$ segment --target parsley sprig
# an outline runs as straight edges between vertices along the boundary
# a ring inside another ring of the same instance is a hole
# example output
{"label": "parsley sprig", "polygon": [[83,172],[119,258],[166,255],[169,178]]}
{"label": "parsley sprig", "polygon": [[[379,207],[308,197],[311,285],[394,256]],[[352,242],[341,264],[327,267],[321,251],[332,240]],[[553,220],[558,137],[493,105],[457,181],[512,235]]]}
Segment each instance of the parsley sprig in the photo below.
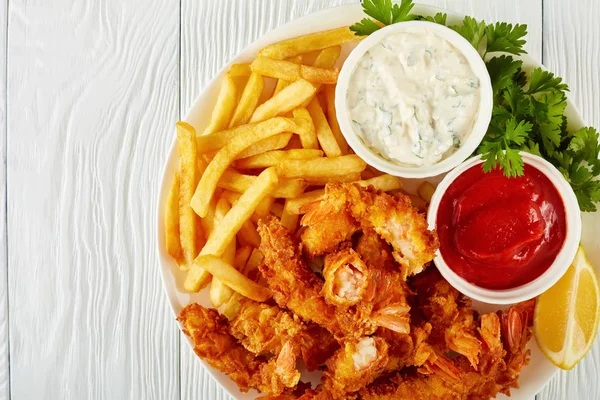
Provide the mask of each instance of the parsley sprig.
{"label": "parsley sprig", "polygon": [[[476,152],[482,155],[484,171],[488,172],[495,168],[501,168],[507,177],[517,177],[523,174],[524,162],[519,152],[524,151],[541,156],[557,167],[575,191],[581,211],[597,211],[596,203],[600,202],[600,185],[599,134],[593,127],[586,127],[573,132],[568,130],[568,122],[565,113],[568,87],[561,78],[539,67],[528,73],[524,72],[522,61],[513,57],[527,52],[523,49],[528,26],[519,24],[514,25],[502,22],[488,24],[467,16],[461,23],[450,27],[468,40],[484,59],[492,82],[494,101],[492,117],[487,133]],[[413,7],[412,0],[402,0],[400,4],[387,0],[363,0],[363,11],[373,19],[365,18],[349,28],[358,35],[365,36],[393,23],[414,20],[423,20],[446,25],[447,14],[439,13],[434,16],[424,16],[411,14]]]}

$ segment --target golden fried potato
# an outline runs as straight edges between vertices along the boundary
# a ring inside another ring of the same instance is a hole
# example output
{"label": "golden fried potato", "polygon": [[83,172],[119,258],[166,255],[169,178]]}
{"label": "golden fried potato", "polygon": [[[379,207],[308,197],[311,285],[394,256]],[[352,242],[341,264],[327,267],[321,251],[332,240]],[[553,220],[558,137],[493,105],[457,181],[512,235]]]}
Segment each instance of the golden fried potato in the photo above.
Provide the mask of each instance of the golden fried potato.
{"label": "golden fried potato", "polygon": [[248,131],[246,135],[236,135],[220,150],[210,162],[206,170],[202,176],[194,194],[191,200],[191,205],[195,212],[201,217],[207,216],[206,215],[210,201],[213,196],[219,180],[224,172],[239,155],[248,147],[262,140],[283,132],[297,130],[297,125],[293,119],[280,117],[276,117],[269,120],[253,125]]}
{"label": "golden fried potato", "polygon": [[233,128],[248,123],[250,120],[257,107],[259,100],[264,88],[264,80],[262,76],[256,73],[252,73],[250,76],[242,94],[229,124],[229,128]]}
{"label": "golden fried potato", "polygon": [[335,29],[306,35],[278,42],[265,47],[259,53],[260,56],[268,57],[281,60],[298,55],[324,49],[329,47],[336,46],[361,40],[363,38],[355,35],[347,26]]}
{"label": "golden fried potato", "polygon": [[[221,256],[231,241],[239,231],[244,223],[248,220],[258,205],[267,196],[271,194],[278,182],[278,178],[274,168],[268,168],[261,173],[253,184],[245,191],[237,202],[225,216],[220,224],[216,224],[214,231],[209,236],[207,242],[200,253],[200,256],[210,254],[217,256]],[[189,271],[184,284],[185,291],[193,292],[198,292],[207,282],[207,271],[196,263],[197,257]],[[233,290],[237,289],[229,285]]]}
{"label": "golden fried potato", "polygon": [[341,150],[334,136],[317,98],[314,98],[308,105],[307,109],[313,121],[318,141],[320,145],[327,157],[337,157],[342,155]]}
{"label": "golden fried potato", "polygon": [[184,264],[181,265],[183,269],[187,269],[191,264],[198,253],[197,230],[202,228],[196,224],[196,215],[190,205],[198,179],[196,140],[195,141],[196,134],[195,129],[190,125],[181,121],[177,123],[178,150],[180,165],[179,171],[180,179],[179,202],[180,230],[180,241],[183,254]]}
{"label": "golden fried potato", "polygon": [[238,91],[232,77],[228,74],[226,74],[223,80],[223,82],[213,110],[209,124],[204,130],[203,135],[207,135],[227,128],[228,126],[236,106]]}
{"label": "golden fried potato", "polygon": [[252,71],[260,74],[264,76],[291,81],[302,79],[318,84],[332,84],[336,83],[339,74],[339,70],[334,68],[330,69],[320,68],[304,65],[282,60],[277,60],[265,57],[259,57],[251,63]]}

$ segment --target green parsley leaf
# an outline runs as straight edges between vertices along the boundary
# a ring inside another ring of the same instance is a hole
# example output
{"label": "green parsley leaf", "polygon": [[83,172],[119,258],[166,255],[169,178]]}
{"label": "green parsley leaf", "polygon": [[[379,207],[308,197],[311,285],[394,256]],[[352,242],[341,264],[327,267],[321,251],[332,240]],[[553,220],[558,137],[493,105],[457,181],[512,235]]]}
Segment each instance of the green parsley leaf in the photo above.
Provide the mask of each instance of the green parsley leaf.
{"label": "green parsley leaf", "polygon": [[486,64],[491,79],[494,95],[496,96],[509,85],[511,81],[515,80],[515,75],[519,73],[523,62],[520,60],[515,60],[510,56],[502,55],[502,56],[491,58]]}
{"label": "green parsley leaf", "polygon": [[488,173],[498,166],[498,159],[504,156],[502,149],[502,143],[497,141],[483,141],[479,148],[477,152],[482,155],[482,159],[484,160],[483,167],[484,172]]}
{"label": "green parsley leaf", "polygon": [[505,52],[517,55],[526,53],[522,46],[527,42],[523,39],[527,33],[527,25],[517,24],[513,27],[514,25],[503,22],[498,22],[498,23],[488,25],[485,30],[487,41],[486,52]]}
{"label": "green parsley leaf", "polygon": [[541,135],[543,147],[547,153],[551,154],[560,146],[561,138],[561,130],[559,126],[552,124],[543,124],[539,126],[539,130]]}
{"label": "green parsley leaf", "polygon": [[392,0],[364,0],[362,3],[363,11],[369,16],[380,22],[385,25],[390,25],[392,22]]}
{"label": "green parsley leaf", "polygon": [[520,146],[524,144],[527,137],[533,126],[531,123],[524,121],[516,122],[518,121],[514,117],[507,121],[506,125],[505,140],[506,140]]}
{"label": "green parsley leaf", "polygon": [[479,49],[479,46],[484,35],[486,26],[484,21],[478,22],[473,17],[466,16],[463,21],[462,25],[457,25],[450,27],[470,42],[473,47],[477,50]]}
{"label": "green parsley leaf", "polygon": [[526,144],[521,147],[521,150],[538,156],[542,157],[539,146],[539,144],[531,140],[529,140]]}
{"label": "green parsley leaf", "polygon": [[[392,3],[392,0],[364,0],[362,4],[364,13],[384,25],[390,25],[394,23],[413,20],[418,17],[410,13],[414,5],[411,0],[402,0],[400,5]],[[371,19],[363,18],[361,21],[350,26],[350,30],[359,36],[366,36],[380,29],[382,27]]]}
{"label": "green parsley leaf", "polygon": [[558,77],[555,77],[553,73],[546,71],[541,68],[537,68],[533,70],[533,71],[529,79],[529,87],[527,93],[531,94],[538,93],[552,89],[557,90],[562,92],[569,91],[568,85],[562,82],[562,78]]}
{"label": "green parsley leaf", "polygon": [[434,17],[429,16],[425,16],[424,19],[426,21],[436,23],[442,25],[446,25],[447,15],[448,14],[442,13],[437,13]]}
{"label": "green parsley leaf", "polygon": [[560,127],[563,123],[563,117],[565,109],[567,104],[566,97],[564,93],[557,91],[553,90],[544,93],[541,97],[543,103],[547,105],[548,110],[546,118],[549,123],[556,125]]}
{"label": "green parsley leaf", "polygon": [[[402,0],[401,5],[394,4],[392,8],[392,22],[390,23],[395,23],[413,20],[416,19],[417,16],[410,13],[414,5],[411,0]],[[388,0],[386,1],[392,1]]]}
{"label": "green parsley leaf", "polygon": [[514,149],[507,147],[505,151],[505,158],[498,160],[500,161],[500,165],[503,169],[505,176],[509,177],[513,177],[522,176],[524,172],[524,162],[520,154],[518,149]]}
{"label": "green parsley leaf", "polygon": [[351,25],[349,29],[354,32],[358,36],[367,36],[376,31],[382,28],[372,20],[368,18],[362,18],[361,22]]}
{"label": "green parsley leaf", "polygon": [[600,151],[599,134],[593,127],[586,127],[572,133],[572,137],[567,149],[574,154],[578,155],[577,159],[582,161],[584,160],[597,169],[596,165],[600,163],[598,159]]}
{"label": "green parsley leaf", "polygon": [[530,101],[525,95],[521,87],[514,80],[510,80],[508,84],[505,91],[503,93],[503,97],[510,109],[513,115],[518,116],[523,116],[531,114],[531,108],[532,106]]}

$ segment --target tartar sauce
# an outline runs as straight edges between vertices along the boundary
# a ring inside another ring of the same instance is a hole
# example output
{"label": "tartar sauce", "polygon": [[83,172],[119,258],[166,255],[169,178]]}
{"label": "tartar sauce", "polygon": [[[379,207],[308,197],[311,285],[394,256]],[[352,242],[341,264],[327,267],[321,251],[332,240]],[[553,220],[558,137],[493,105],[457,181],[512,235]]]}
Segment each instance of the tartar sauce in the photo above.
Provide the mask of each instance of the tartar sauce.
{"label": "tartar sauce", "polygon": [[420,29],[408,29],[403,32],[391,34],[374,46],[362,56],[353,72],[347,95],[347,106],[354,130],[370,148],[391,161],[414,166],[426,166],[435,164],[458,149],[471,132],[479,111],[480,83],[464,55],[449,42],[432,32]]}

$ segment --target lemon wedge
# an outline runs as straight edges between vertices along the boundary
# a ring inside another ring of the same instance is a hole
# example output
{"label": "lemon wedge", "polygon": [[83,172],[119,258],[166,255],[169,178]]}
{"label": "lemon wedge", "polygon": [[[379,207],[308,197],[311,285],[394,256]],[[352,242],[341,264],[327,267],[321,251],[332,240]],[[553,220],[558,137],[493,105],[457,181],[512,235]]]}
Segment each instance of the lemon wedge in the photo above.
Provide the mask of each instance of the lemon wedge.
{"label": "lemon wedge", "polygon": [[551,362],[560,368],[568,370],[573,368],[589,351],[596,336],[600,320],[600,292],[598,279],[593,268],[587,259],[583,247],[580,246],[573,263],[562,278],[553,286],[537,298],[534,318],[534,332],[538,345],[541,350]]}

